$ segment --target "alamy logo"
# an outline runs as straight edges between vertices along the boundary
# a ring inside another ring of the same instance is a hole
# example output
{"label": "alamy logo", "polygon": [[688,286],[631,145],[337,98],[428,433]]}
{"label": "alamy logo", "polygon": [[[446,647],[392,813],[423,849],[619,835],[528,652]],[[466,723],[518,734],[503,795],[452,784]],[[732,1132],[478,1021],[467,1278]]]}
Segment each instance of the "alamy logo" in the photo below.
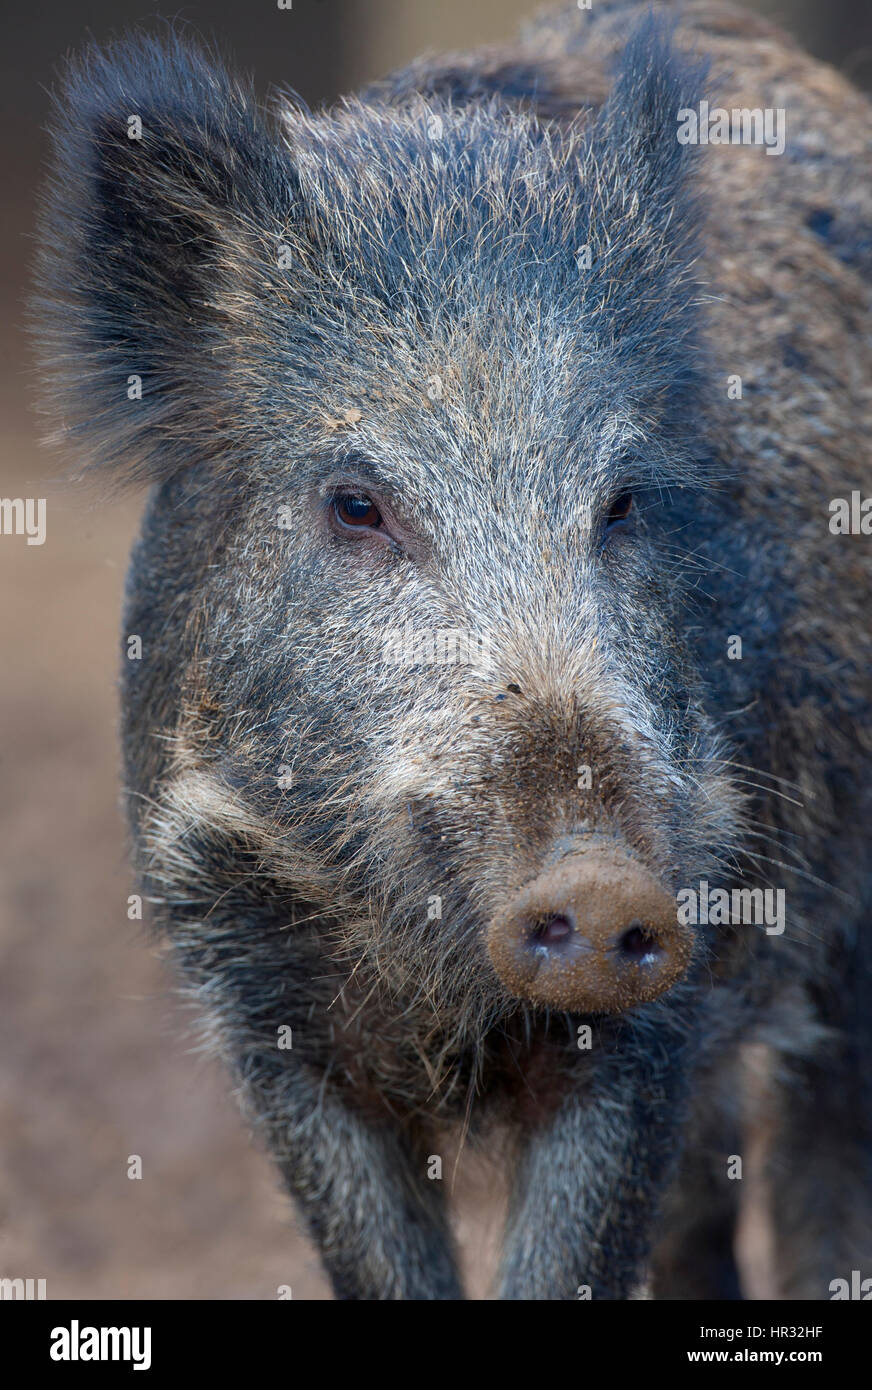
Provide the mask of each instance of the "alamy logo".
{"label": "alamy logo", "polygon": [[832,534],[872,535],[872,497],[863,499],[860,490],[851,491],[850,499],[836,498],[830,501],[828,508],[830,514],[829,529]]}
{"label": "alamy logo", "polygon": [[465,664],[480,668],[488,666],[490,653],[490,640],[487,634],[478,634],[458,628],[429,629],[416,627],[411,623],[406,623],[405,627],[386,631],[383,640],[383,655],[386,662],[393,665],[442,665]]}
{"label": "alamy logo", "polygon": [[831,1301],[847,1300],[866,1301],[872,1301],[872,1278],[861,1279],[861,1270],[851,1270],[850,1280],[843,1277],[833,1279],[829,1285]]}
{"label": "alamy logo", "polygon": [[785,889],[711,889],[706,880],[701,880],[697,889],[692,888],[682,889],[676,894],[678,923],[684,925],[765,925],[767,934],[780,935],[784,930]]}
{"label": "alamy logo", "polygon": [[46,1279],[0,1278],[0,1300],[46,1300]]}
{"label": "alamy logo", "polygon": [[782,108],[710,108],[708,101],[701,101],[698,108],[680,108],[677,115],[678,123],[677,140],[682,145],[728,144],[733,145],[763,145],[767,155],[779,155],[784,152],[786,141],[786,111]]}
{"label": "alamy logo", "polygon": [[109,1327],[81,1326],[75,1318],[68,1327],[58,1326],[52,1329],[51,1336],[50,1357],[56,1361],[132,1361],[134,1371],[150,1369],[151,1363],[151,1327]]}
{"label": "alamy logo", "polygon": [[27,545],[41,545],[45,542],[46,528],[46,499],[0,498],[0,535],[18,535],[27,534]]}

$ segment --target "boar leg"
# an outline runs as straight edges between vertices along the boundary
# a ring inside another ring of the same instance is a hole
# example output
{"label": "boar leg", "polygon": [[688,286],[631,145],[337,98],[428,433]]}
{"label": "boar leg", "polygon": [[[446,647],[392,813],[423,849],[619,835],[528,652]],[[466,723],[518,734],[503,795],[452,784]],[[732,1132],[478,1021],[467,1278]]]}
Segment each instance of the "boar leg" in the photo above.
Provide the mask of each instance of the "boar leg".
{"label": "boar leg", "polygon": [[635,1296],[645,1280],[659,1202],[680,1158],[688,1083],[689,1038],[683,1033],[626,1026],[610,1040],[588,1088],[568,1100],[548,1123],[528,1136],[521,1151],[506,1236],[501,1289],[502,1299],[574,1300],[588,1295],[595,1299],[627,1299]]}
{"label": "boar leg", "polygon": [[347,1300],[448,1300],[464,1298],[456,1267],[440,1183],[427,1180],[425,1159],[417,1163],[394,1129],[369,1125],[338,1100],[330,1098],[313,1078],[297,1078],[291,1103],[294,1109],[280,1129],[273,1128],[273,1145],[285,1180],[320,1251],[336,1297]]}
{"label": "boar leg", "polygon": [[775,1249],[774,1272],[780,1298],[830,1300],[832,1280],[843,1279],[851,1286],[852,1271],[859,1270],[861,1279],[872,1278],[872,1100],[868,1079],[869,1058],[858,1055],[847,1038],[834,1041],[820,1060],[784,1059],[777,1113],[777,1132],[768,1164],[767,1183],[774,1226]]}
{"label": "boar leg", "polygon": [[685,1148],[684,1161],[664,1207],[652,1268],[652,1294],[656,1300],[739,1300],[743,1297],[734,1250],[741,1184],[726,1177],[726,1155],[740,1151],[737,1139],[730,1145],[721,1144],[717,1154],[689,1139]]}

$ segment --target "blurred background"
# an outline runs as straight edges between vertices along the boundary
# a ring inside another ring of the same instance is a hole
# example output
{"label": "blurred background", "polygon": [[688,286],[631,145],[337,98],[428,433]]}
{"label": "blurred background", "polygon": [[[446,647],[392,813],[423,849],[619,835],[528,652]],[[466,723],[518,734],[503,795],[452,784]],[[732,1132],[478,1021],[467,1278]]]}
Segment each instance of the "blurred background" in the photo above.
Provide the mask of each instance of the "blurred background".
{"label": "blurred background", "polygon": [[[266,1159],[251,1145],[220,1069],[191,1051],[186,1014],[171,993],[169,973],[140,925],[126,920],[130,883],[118,797],[116,671],[121,585],[142,499],[106,504],[55,483],[62,462],[38,448],[32,370],[21,326],[30,259],[35,190],[45,156],[47,93],[57,61],[90,35],[100,40],[161,14],[139,0],[44,0],[18,9],[7,27],[2,63],[3,223],[0,229],[1,373],[0,496],[48,498],[47,543],[30,547],[22,536],[0,537],[0,1278],[46,1278],[48,1298],[275,1298],[278,1285],[291,1284],[295,1297],[329,1297],[315,1254],[299,1233]],[[312,105],[381,75],[426,50],[460,48],[509,36],[539,6],[532,0],[297,0],[280,11],[275,0],[196,0],[172,11],[174,19],[218,40],[264,91],[273,83],[292,87]],[[872,4],[861,0],[749,0],[747,7],[777,18],[810,49],[867,87],[872,86]],[[473,1290],[482,1293],[500,1214],[472,1172],[464,1182],[461,1222]],[[143,1180],[128,1180],[127,1160],[133,1153],[143,1157]]]}

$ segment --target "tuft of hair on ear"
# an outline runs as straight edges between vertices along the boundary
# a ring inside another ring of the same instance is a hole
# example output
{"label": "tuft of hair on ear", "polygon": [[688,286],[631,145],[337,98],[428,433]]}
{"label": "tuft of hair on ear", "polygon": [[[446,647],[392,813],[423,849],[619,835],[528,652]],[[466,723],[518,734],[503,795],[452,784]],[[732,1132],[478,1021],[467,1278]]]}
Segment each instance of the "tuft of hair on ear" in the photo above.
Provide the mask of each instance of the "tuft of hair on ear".
{"label": "tuft of hair on ear", "polygon": [[682,191],[692,151],[678,142],[679,111],[697,104],[704,92],[709,65],[707,61],[676,50],[673,41],[675,22],[650,13],[636,26],[623,50],[610,94],[597,119],[596,141],[611,150],[620,168],[623,183],[642,199],[650,199],[660,207],[675,203]]}
{"label": "tuft of hair on ear", "polygon": [[51,127],[53,165],[42,200],[31,320],[44,386],[43,407],[60,425],[51,438],[79,461],[117,484],[163,481],[197,458],[231,451],[221,432],[233,409],[212,362],[227,352],[248,284],[271,273],[282,231],[299,218],[299,189],[280,137],[258,107],[251,87],[231,77],[216,54],[172,34],[161,39],[140,33],[101,49],[94,45],[68,63],[55,99]]}
{"label": "tuft of hair on ear", "polygon": [[705,218],[690,175],[696,151],[678,141],[681,109],[695,105],[704,89],[708,63],[678,51],[673,44],[673,25],[650,13],[635,29],[621,53],[611,91],[592,128],[589,143],[594,175],[589,178],[589,236],[600,286],[600,323],[622,360],[648,359],[653,387],[673,400],[679,414],[700,381],[692,367],[693,353],[682,350],[696,344],[700,287],[695,277],[699,232]]}

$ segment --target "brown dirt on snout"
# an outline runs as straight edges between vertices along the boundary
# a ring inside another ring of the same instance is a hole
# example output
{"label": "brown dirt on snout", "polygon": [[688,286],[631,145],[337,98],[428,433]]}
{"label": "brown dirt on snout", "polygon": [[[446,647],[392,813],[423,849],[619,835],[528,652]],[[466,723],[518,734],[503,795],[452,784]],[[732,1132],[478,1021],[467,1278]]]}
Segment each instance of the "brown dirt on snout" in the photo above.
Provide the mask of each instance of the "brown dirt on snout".
{"label": "brown dirt on snout", "polygon": [[[488,928],[487,947],[497,975],[511,992],[544,1005],[587,1013],[618,1013],[654,998],[672,986],[686,971],[692,951],[692,933],[677,924],[674,899],[634,857],[607,844],[594,844],[544,872],[526,886]],[[621,952],[621,938],[633,925],[648,933],[659,958],[652,970]],[[536,925],[558,916],[568,929],[556,947],[536,948]]]}

